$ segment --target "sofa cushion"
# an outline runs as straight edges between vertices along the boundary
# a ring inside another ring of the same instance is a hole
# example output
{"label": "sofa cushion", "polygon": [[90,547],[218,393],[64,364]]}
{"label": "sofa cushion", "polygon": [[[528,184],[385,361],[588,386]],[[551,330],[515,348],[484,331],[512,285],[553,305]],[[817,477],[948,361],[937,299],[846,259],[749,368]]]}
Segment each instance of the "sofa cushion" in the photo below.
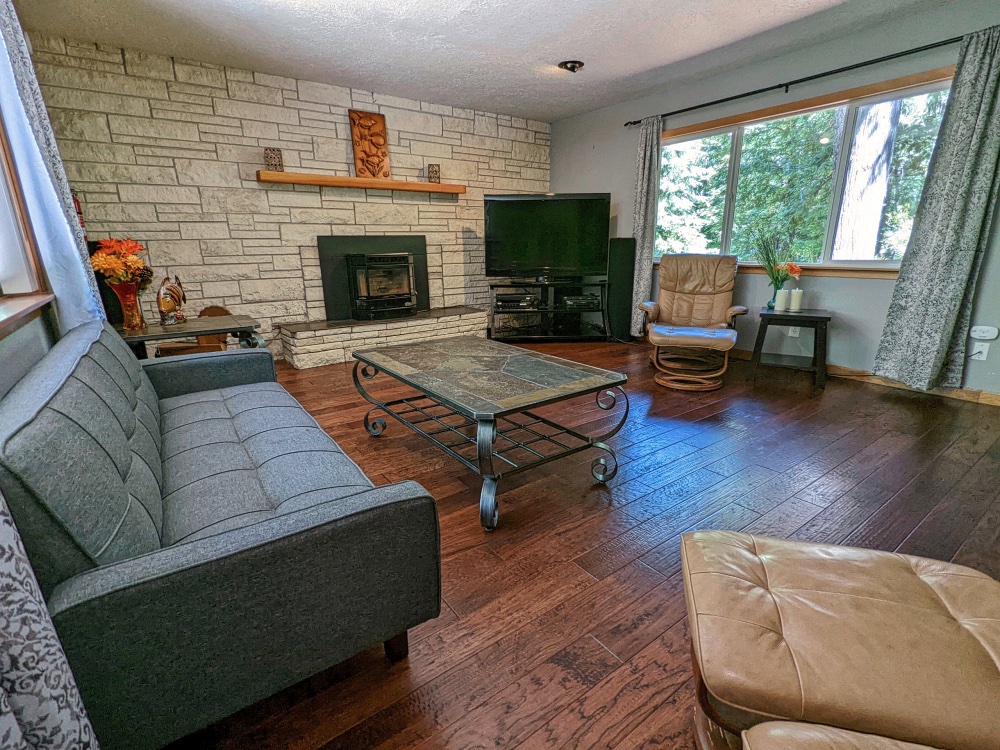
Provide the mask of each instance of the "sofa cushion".
{"label": "sofa cushion", "polygon": [[898,741],[875,735],[858,733],[826,726],[793,722],[769,722],[756,726],[743,733],[743,750],[936,750],[928,746]]}
{"label": "sofa cushion", "polygon": [[75,574],[99,564],[117,561],[159,548],[163,514],[161,501],[160,420],[157,398],[137,359],[113,329],[94,321],[71,330],[0,403],[0,489],[7,498],[43,590],[48,594],[56,584]]}
{"label": "sofa cushion", "polygon": [[284,388],[272,381],[188,394],[160,401],[163,467],[163,545],[198,539],[313,505],[356,494],[374,486],[367,477]]}
{"label": "sofa cushion", "polygon": [[743,729],[771,718],[807,721],[953,750],[978,750],[995,746],[1000,733],[1000,716],[995,702],[1000,693],[1000,584],[982,573],[957,565],[893,553],[757,537],[734,532],[702,531],[682,537],[682,563],[695,658],[711,702],[721,717]]}

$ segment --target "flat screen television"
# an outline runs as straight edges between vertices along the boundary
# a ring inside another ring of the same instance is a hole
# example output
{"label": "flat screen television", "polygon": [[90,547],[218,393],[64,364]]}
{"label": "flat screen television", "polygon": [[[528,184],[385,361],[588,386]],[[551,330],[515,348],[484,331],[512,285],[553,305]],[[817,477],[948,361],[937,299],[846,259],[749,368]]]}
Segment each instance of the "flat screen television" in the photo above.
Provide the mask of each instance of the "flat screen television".
{"label": "flat screen television", "polygon": [[520,195],[485,195],[485,247],[487,276],[584,276],[603,275],[607,274],[610,224],[610,193],[588,194]]}

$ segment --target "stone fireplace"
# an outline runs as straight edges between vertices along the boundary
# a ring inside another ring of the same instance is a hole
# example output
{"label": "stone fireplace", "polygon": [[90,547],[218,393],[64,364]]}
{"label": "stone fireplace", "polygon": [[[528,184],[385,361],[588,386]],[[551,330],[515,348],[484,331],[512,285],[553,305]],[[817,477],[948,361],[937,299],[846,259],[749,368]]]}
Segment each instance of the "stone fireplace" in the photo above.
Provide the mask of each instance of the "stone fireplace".
{"label": "stone fireplace", "polygon": [[326,321],[279,324],[284,358],[297,369],[349,361],[355,349],[381,345],[400,344],[458,335],[485,335],[488,315],[484,309],[462,305],[445,306],[440,298],[432,299],[429,288],[426,237],[422,235],[344,236],[317,237]]}

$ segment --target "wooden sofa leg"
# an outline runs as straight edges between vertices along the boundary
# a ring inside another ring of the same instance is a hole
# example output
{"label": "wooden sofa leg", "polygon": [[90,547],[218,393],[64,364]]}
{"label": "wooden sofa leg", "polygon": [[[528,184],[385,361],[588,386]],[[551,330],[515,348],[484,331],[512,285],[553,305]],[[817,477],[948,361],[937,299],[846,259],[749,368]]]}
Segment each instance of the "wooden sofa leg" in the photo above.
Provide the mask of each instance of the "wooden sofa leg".
{"label": "wooden sofa leg", "polygon": [[394,663],[407,658],[409,649],[408,644],[408,632],[404,631],[388,640],[384,641],[384,648],[386,655],[390,661]]}

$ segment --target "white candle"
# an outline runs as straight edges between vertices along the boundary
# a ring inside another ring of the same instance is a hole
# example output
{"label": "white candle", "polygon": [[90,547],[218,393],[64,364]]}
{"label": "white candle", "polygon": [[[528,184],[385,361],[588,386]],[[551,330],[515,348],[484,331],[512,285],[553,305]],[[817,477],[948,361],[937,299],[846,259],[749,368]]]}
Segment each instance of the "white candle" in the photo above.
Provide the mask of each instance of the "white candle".
{"label": "white candle", "polygon": [[803,300],[803,290],[798,288],[791,290],[789,311],[801,311]]}
{"label": "white candle", "polygon": [[785,311],[788,309],[789,299],[789,290],[782,289],[777,291],[774,309],[776,312]]}

